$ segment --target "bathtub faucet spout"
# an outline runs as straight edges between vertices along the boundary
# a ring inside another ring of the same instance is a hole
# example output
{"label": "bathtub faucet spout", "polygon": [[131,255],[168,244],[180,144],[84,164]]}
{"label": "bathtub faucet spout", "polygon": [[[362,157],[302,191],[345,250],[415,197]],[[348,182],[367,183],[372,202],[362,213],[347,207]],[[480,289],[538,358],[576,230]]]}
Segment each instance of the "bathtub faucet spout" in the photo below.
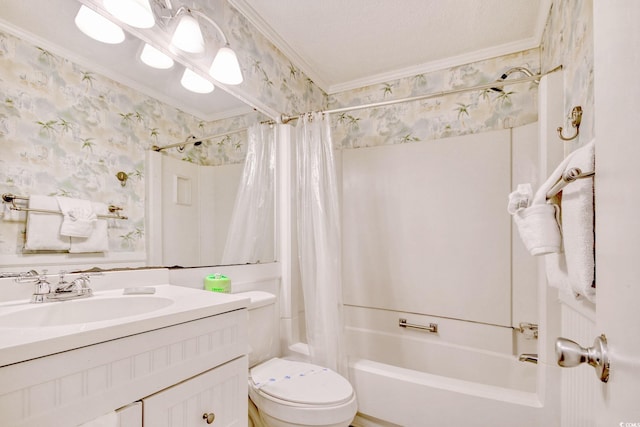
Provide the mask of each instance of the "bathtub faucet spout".
{"label": "bathtub faucet spout", "polygon": [[519,357],[519,361],[522,362],[527,362],[537,364],[538,362],[538,354],[521,354]]}

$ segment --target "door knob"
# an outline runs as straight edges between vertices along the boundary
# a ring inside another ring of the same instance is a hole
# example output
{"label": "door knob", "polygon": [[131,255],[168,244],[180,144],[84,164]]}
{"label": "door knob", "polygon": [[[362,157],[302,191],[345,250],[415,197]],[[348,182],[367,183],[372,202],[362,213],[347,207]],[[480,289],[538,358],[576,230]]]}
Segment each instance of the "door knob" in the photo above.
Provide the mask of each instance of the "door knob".
{"label": "door knob", "polygon": [[562,367],[574,367],[586,362],[596,369],[596,374],[602,382],[607,382],[609,377],[609,369],[610,365],[609,361],[607,343],[605,335],[603,334],[596,338],[592,347],[588,348],[584,348],[575,342],[565,338],[557,338],[555,347],[558,365]]}

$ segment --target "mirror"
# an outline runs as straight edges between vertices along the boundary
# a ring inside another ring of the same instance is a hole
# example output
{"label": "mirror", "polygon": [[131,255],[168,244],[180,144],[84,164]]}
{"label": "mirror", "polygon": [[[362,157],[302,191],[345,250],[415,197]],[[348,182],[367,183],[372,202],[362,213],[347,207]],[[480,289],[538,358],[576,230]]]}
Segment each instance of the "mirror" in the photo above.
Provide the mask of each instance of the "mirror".
{"label": "mirror", "polygon": [[[3,142],[3,154],[0,160],[0,193],[11,193],[27,197],[31,195],[64,196],[90,200],[120,207],[126,220],[108,219],[109,251],[104,253],[24,253],[26,213],[6,210],[0,223],[0,266],[79,264],[104,268],[158,265],[149,255],[159,247],[149,248],[149,224],[157,223],[154,208],[146,215],[147,202],[146,187],[149,182],[146,154],[153,145],[163,146],[183,142],[193,135],[197,138],[213,136],[197,146],[187,144],[183,150],[172,148],[163,151],[162,157],[202,169],[233,169],[234,173],[220,174],[214,186],[224,192],[224,205],[229,208],[236,191],[246,151],[246,128],[270,118],[220,88],[209,94],[198,94],[187,91],[179,83],[185,67],[178,62],[169,70],[151,69],[138,59],[144,43],[129,32],[121,45],[102,44],[83,35],[72,22],[81,4],[71,0],[32,0],[25,2],[0,0],[3,12],[0,21],[0,90],[3,100],[0,109],[0,132]],[[275,238],[272,232],[271,253],[259,262],[275,260]],[[213,257],[188,266],[219,264],[219,258]],[[186,264],[163,259],[161,264],[169,266]],[[214,224],[219,228],[224,220]]]}

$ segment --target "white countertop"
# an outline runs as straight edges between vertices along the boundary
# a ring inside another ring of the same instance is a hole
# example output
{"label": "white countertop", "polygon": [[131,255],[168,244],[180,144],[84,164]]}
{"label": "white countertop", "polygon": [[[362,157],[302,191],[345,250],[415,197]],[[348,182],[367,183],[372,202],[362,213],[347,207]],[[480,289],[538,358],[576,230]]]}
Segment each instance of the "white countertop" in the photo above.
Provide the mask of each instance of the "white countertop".
{"label": "white countertop", "polygon": [[[156,289],[154,296],[171,299],[172,303],[165,307],[142,314],[92,322],[39,327],[0,327],[0,367],[81,347],[174,325],[231,311],[246,308],[250,302],[247,297],[212,292],[180,286],[168,285],[151,286]],[[0,303],[0,316],[20,311],[36,309],[42,304],[31,304],[27,299]],[[96,292],[86,300],[105,298],[135,298],[137,295],[123,295],[123,289]],[[74,304],[84,300],[43,303],[46,304],[61,304],[71,310]]]}

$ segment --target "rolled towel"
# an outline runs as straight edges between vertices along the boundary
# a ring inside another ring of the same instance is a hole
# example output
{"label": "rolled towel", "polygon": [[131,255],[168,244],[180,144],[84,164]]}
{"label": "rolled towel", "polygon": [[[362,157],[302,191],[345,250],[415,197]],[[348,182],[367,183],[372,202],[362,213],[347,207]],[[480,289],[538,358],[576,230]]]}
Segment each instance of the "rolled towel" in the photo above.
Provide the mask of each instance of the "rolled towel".
{"label": "rolled towel", "polygon": [[533,196],[533,192],[531,184],[518,184],[516,191],[509,194],[509,200],[507,209],[509,213],[513,215],[520,209],[530,207]]}
{"label": "rolled towel", "polygon": [[562,239],[557,219],[558,209],[557,205],[544,203],[533,205],[527,208],[520,209],[515,212],[513,216],[521,238],[527,249],[534,256],[560,252],[562,244]]}
{"label": "rolled towel", "polygon": [[56,197],[61,211],[64,217],[60,230],[61,236],[78,237],[88,237],[93,233],[95,224],[97,217],[93,209],[90,201],[65,197]]}

